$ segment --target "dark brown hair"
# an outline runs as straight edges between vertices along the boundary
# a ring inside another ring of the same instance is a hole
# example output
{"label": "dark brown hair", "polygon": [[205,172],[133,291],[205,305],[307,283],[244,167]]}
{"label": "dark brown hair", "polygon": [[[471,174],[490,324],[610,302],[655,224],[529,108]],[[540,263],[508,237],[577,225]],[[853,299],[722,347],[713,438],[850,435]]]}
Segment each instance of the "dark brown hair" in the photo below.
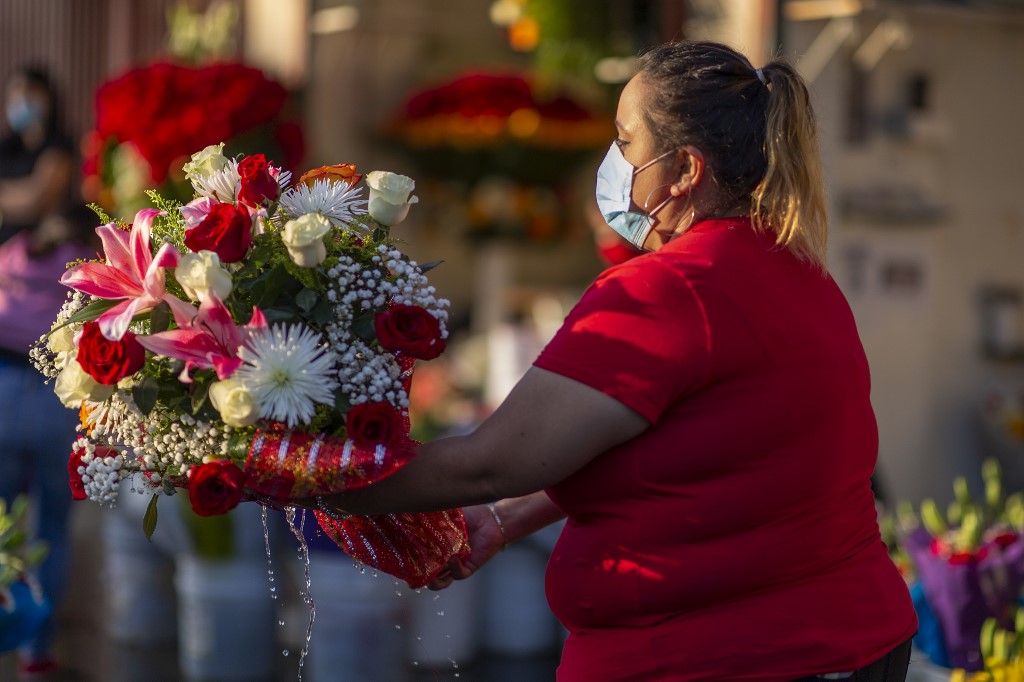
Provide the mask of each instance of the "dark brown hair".
{"label": "dark brown hair", "polygon": [[792,66],[778,58],[761,68],[761,75],[743,55],[724,45],[711,42],[674,42],[655,47],[639,57],[639,73],[649,89],[644,112],[660,152],[691,145],[703,151],[711,177],[729,205],[741,202],[748,205],[756,229],[775,231],[778,243],[824,268],[826,259],[827,225],[824,188],[817,142],[816,123],[806,85]]}

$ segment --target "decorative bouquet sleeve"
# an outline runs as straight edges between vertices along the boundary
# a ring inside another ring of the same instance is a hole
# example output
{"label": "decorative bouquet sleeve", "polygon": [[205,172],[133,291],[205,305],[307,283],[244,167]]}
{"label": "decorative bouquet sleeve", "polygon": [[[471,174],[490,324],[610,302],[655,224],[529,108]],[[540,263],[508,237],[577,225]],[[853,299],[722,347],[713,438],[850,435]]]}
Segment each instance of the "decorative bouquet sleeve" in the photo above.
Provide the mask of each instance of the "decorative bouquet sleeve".
{"label": "decorative bouquet sleeve", "polygon": [[[55,391],[66,406],[80,411],[83,434],[73,445],[69,468],[73,496],[113,503],[120,480],[135,473],[158,494],[186,488],[194,510],[201,515],[223,514],[245,498],[280,507],[292,500],[366,486],[393,474],[414,456],[407,413],[413,362],[436,358],[445,348],[448,301],[437,298],[425,275],[431,266],[420,266],[396,248],[388,233],[416,201],[411,178],[378,171],[368,174],[369,200],[361,199],[360,175],[348,163],[309,171],[293,185],[289,174],[257,154],[238,160],[223,157],[222,144],[198,152],[183,168],[197,195],[185,206],[149,193],[157,208],[140,210],[130,226],[111,221],[97,228],[104,250],[102,260],[73,264],[61,280],[73,290],[49,333],[33,351],[34,365],[55,382]],[[423,584],[451,557],[468,550],[460,512],[390,516],[385,519],[326,524],[325,530],[356,557],[414,583]],[[157,494],[145,519],[147,533],[155,526]]]}

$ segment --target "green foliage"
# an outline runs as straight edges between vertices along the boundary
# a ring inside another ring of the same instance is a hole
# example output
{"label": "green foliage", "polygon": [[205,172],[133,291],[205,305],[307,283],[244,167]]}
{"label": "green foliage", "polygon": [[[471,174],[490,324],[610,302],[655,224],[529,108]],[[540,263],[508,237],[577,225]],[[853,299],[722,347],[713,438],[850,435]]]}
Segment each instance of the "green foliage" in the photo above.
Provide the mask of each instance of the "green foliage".
{"label": "green foliage", "polygon": [[6,500],[0,497],[0,588],[6,588],[19,579],[33,567],[42,561],[48,551],[45,542],[29,542],[25,529],[26,517],[29,505],[27,497],[19,494],[9,506]]}

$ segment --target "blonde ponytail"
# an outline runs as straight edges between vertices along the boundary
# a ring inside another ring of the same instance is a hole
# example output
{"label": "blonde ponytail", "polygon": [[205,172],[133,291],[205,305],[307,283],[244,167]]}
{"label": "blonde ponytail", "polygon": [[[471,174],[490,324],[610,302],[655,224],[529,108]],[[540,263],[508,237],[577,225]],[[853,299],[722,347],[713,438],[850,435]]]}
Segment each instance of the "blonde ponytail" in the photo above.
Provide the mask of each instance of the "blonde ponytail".
{"label": "blonde ponytail", "polygon": [[777,244],[786,246],[799,257],[813,262],[825,270],[827,263],[827,217],[823,176],[819,153],[815,118],[806,86],[793,68],[785,62],[773,61],[761,69],[768,86],[769,94],[765,143],[766,172],[752,194],[751,218],[758,229],[774,231],[777,235]]}

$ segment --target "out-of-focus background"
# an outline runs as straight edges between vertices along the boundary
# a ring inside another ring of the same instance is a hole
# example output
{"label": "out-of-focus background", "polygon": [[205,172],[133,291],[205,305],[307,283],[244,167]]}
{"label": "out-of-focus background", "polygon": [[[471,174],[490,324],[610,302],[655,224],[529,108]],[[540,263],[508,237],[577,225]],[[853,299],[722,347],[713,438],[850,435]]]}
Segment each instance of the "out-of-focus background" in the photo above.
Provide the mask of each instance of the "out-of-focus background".
{"label": "out-of-focus background", "polygon": [[[150,186],[172,194],[184,187],[181,166],[191,152],[222,139],[237,151],[262,151],[298,171],[326,164],[356,163],[361,172],[384,168],[414,177],[420,202],[395,232],[418,262],[445,261],[430,277],[451,303],[453,337],[446,355],[419,368],[413,392],[413,426],[421,439],[468,429],[496,407],[594,276],[626,252],[594,214],[593,174],[611,139],[616,96],[643,48],[675,38],[720,40],[742,50],[757,67],[776,53],[794,61],[814,91],[830,200],[830,268],[853,307],[871,365],[880,444],[876,486],[882,501],[949,500],[957,474],[976,482],[983,457],[998,457],[1009,489],[1024,487],[1024,179],[1024,2],[1009,0],[63,0],[4,0],[0,5],[0,83],[25,64],[47,70],[59,95],[58,122],[75,149],[73,192],[129,220]],[[142,496],[125,495],[114,511],[85,502],[72,508],[69,586],[60,608],[56,645],[63,680],[295,679],[309,616],[299,588],[306,581],[287,527],[272,513],[266,524],[273,556],[268,570],[259,509],[239,511],[228,528],[196,529],[186,515],[165,514],[152,545],[141,536]],[[411,593],[387,578],[362,575],[312,533],[312,593],[318,614],[301,676],[313,680],[552,680],[562,633],[543,603],[543,569],[552,534],[513,546],[479,577],[440,595]],[[234,538],[233,555],[249,572],[226,573],[200,551],[202,533]],[[14,655],[0,657],[0,680],[16,679]]]}

